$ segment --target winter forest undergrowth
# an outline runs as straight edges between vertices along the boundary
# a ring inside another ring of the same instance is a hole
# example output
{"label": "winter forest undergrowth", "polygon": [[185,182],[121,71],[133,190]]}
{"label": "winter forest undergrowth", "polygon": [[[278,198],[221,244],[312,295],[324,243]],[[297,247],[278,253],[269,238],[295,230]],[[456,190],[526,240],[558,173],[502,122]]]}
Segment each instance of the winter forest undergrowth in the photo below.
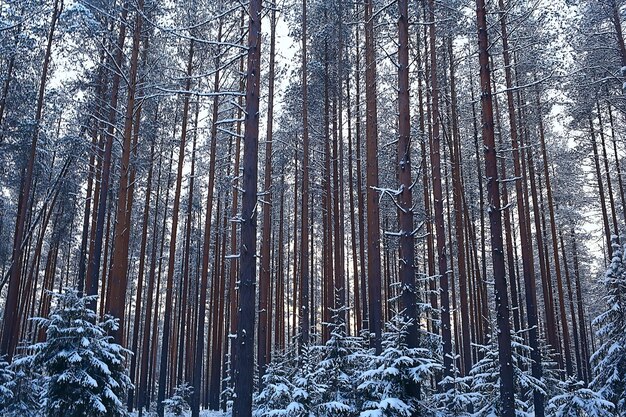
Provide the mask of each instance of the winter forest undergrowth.
{"label": "winter forest undergrowth", "polygon": [[0,0],[0,415],[10,417],[194,416],[199,417],[402,417],[424,416],[581,417],[626,416],[626,203],[624,164],[626,153],[626,46],[623,33],[625,0]]}

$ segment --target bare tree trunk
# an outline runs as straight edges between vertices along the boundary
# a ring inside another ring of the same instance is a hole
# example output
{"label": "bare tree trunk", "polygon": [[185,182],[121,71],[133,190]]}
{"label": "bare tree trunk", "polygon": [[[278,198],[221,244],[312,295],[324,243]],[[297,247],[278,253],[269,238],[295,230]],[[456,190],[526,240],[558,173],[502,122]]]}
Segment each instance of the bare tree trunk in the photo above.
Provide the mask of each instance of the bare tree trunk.
{"label": "bare tree trunk", "polygon": [[465,253],[463,206],[463,189],[461,169],[461,141],[458,124],[457,106],[456,83],[454,69],[453,49],[452,38],[448,39],[448,47],[450,66],[450,81],[452,116],[452,135],[454,139],[452,157],[452,177],[454,192],[455,231],[458,250],[457,252],[458,262],[458,275],[460,298],[462,358],[463,362],[462,375],[468,375],[472,365],[470,331],[471,324],[469,320],[468,300],[469,296],[468,290]]}
{"label": "bare tree trunk", "polygon": [[308,103],[308,89],[307,80],[308,76],[307,61],[307,0],[302,0],[302,98],[303,102],[302,115],[303,143],[303,168],[302,184],[301,243],[300,247],[301,251],[300,296],[300,310],[299,314],[300,326],[299,350],[310,342],[310,322],[309,317],[310,313],[309,286],[309,255],[308,251],[309,241],[309,205],[308,201],[309,195],[309,171],[310,167],[309,152]]}
{"label": "bare tree trunk", "polygon": [[[199,290],[199,306],[196,339],[196,347],[194,356],[193,387],[191,398],[191,404],[192,417],[198,417],[200,408],[200,393],[203,362],[203,355],[205,339],[205,328],[207,293],[209,268],[211,223],[213,204],[216,164],[217,130],[217,126],[219,111],[219,96],[214,96],[212,106],[212,121],[209,164],[209,173],[207,199],[204,228],[204,234],[202,254],[201,273],[201,278]],[[219,70],[214,73],[214,83],[213,87],[215,91],[219,91],[220,85]],[[213,399],[210,404],[211,409],[217,410],[219,406],[219,397]],[[218,42],[221,42],[222,30],[222,21],[220,20],[218,28]],[[216,68],[219,68],[219,52],[215,64]]]}
{"label": "bare tree trunk", "polygon": [[499,177],[497,167],[497,157],[495,145],[491,85],[488,47],[489,49],[485,0],[476,0],[479,52],[483,133],[483,142],[485,154],[485,172],[487,180],[492,257],[495,288],[495,298],[497,322],[498,356],[500,367],[500,415],[504,417],[515,417],[515,405],[510,324],[505,265],[503,246],[499,184]]}
{"label": "bare tree trunk", "polygon": [[243,170],[243,194],[242,198],[241,227],[239,299],[237,338],[237,359],[234,365],[235,369],[234,377],[235,397],[233,407],[233,417],[250,417],[252,407],[253,378],[250,377],[250,370],[254,368],[254,348],[256,281],[256,206],[257,202],[259,102],[261,43],[261,22],[262,0],[251,0],[249,8],[249,24],[246,84],[246,95]]}
{"label": "bare tree trunk", "polygon": [[[541,104],[538,90],[536,96],[536,101],[538,112],[540,145],[542,152],[543,168],[546,186],[550,220],[551,235],[557,282],[557,287],[559,302],[560,318],[563,334],[563,341],[566,364],[566,371],[568,376],[573,376],[573,368],[570,347],[569,327],[566,315],[565,306],[565,298],[558,247],[558,237],[556,229],[556,220],[554,206],[554,202],[551,185],[548,164],[543,121],[543,117],[541,113]],[[562,262],[567,263],[564,257]]]}
{"label": "bare tree trunk", "polygon": [[114,228],[114,234],[113,251],[111,263],[110,292],[111,298],[106,302],[110,309],[106,312],[119,319],[119,329],[112,333],[117,344],[126,345],[124,335],[126,296],[128,281],[127,277],[130,228],[130,214],[132,210],[132,198],[129,194],[133,183],[129,181],[130,162],[133,134],[133,119],[136,111],[135,102],[141,33],[143,8],[143,0],[139,0],[137,7],[130,64],[130,69],[128,89],[128,99],[125,116],[123,134],[123,145],[117,203],[117,221]]}
{"label": "bare tree trunk", "polygon": [[430,56],[430,71],[432,96],[431,98],[432,126],[431,149],[431,172],[433,187],[435,232],[437,243],[438,272],[440,283],[441,309],[441,330],[443,346],[444,377],[453,376],[452,363],[452,341],[450,315],[450,305],[448,267],[446,248],[446,239],[444,215],[441,170],[439,111],[439,90],[437,72],[437,68],[435,20],[435,5],[434,0],[429,0],[429,15],[430,19],[429,30]]}
{"label": "bare tree trunk", "polygon": [[[135,306],[135,313],[133,325],[133,334],[131,350],[134,353],[131,358],[131,363],[129,375],[133,384],[137,379],[136,370],[136,366],[139,354],[138,349],[138,345],[140,329],[140,322],[142,314],[143,286],[144,281],[145,257],[147,248],[150,207],[150,203],[152,188],[152,181],[155,147],[154,139],[151,144],[150,155],[150,162],[147,179],[146,192],[142,225],[138,275],[137,292],[137,296]],[[134,397],[135,389],[133,388],[129,390],[127,404],[129,411],[133,410],[135,395]],[[158,110],[155,108],[155,121],[158,121]]]}
{"label": "bare tree trunk", "polygon": [[[120,81],[121,75],[118,70],[115,70],[112,78],[111,95],[108,119],[108,125],[102,158],[98,203],[97,216],[95,227],[93,250],[90,254],[88,273],[85,284],[86,294],[90,296],[98,295],[98,278],[100,274],[100,266],[102,255],[102,251],[104,226],[110,182],[110,177],[112,153],[116,123]],[[129,5],[126,1],[122,8],[119,33],[116,47],[117,47],[113,65],[114,68],[121,69],[126,32],[126,21],[128,14]],[[96,311],[96,301],[90,303],[90,308]],[[103,278],[106,274],[106,268],[103,267]],[[100,304],[103,305],[105,300],[101,297]]]}
{"label": "bare tree trunk", "polygon": [[601,207],[606,243],[606,247],[609,254],[609,259],[612,255],[611,232],[606,205],[605,195],[601,172],[597,145],[593,123],[591,118],[589,118],[590,131],[596,175],[598,183],[598,190]]}
{"label": "bare tree trunk", "polygon": [[164,308],[164,313],[159,371],[159,378],[157,402],[157,413],[159,417],[163,417],[164,413],[164,405],[168,368],[168,355],[169,351],[171,319],[173,300],[173,284],[178,224],[180,207],[180,198],[182,183],[184,158],[187,133],[187,128],[190,96],[191,78],[193,67],[194,45],[194,41],[191,39],[189,49],[187,67],[187,79],[185,87],[185,94],[182,117],[181,137],[179,149],[178,163],[172,217],[171,235],[169,248],[168,267],[166,286],[166,296]]}
{"label": "bare tree trunk", "polygon": [[380,234],[380,226],[378,194],[375,189],[378,185],[378,134],[376,84],[376,60],[374,42],[374,24],[372,0],[365,0],[365,32],[366,120],[366,159],[367,163],[366,176],[367,214],[368,272],[369,314],[368,322],[369,330],[372,336],[370,343],[377,353],[381,353],[382,321],[381,279]]}
{"label": "bare tree trunk", "polygon": [[276,9],[272,7],[271,14],[269,65],[269,75],[267,126],[265,156],[264,190],[262,210],[263,222],[261,248],[261,265],[259,279],[259,294],[257,356],[260,389],[264,387],[263,378],[269,355],[267,339],[271,337],[271,331],[268,335],[267,327],[271,320],[271,295],[269,290],[271,278],[270,263],[270,249],[272,230],[272,145],[275,70],[275,51]]}
{"label": "bare tree trunk", "polygon": [[48,75],[48,70],[50,62],[54,35],[59,17],[63,8],[63,0],[55,0],[47,41],[40,81],[33,129],[30,148],[26,164],[22,169],[21,189],[19,198],[10,270],[10,278],[4,312],[2,337],[0,341],[0,355],[5,355],[7,361],[11,362],[18,340],[18,324],[21,318],[16,316],[19,306],[20,280],[22,272],[23,241],[26,217],[29,210],[34,169],[43,111],[45,91]]}

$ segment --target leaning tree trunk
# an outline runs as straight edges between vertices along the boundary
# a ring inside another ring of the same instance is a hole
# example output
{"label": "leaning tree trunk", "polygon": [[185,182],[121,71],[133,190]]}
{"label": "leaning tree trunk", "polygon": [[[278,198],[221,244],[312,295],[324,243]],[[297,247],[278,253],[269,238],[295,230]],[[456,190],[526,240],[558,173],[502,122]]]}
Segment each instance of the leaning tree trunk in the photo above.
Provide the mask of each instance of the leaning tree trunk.
{"label": "leaning tree trunk", "polygon": [[10,362],[17,344],[20,317],[17,316],[20,290],[20,280],[22,273],[22,263],[24,232],[27,214],[29,210],[29,206],[37,148],[43,111],[45,90],[46,86],[54,36],[58,20],[63,8],[63,0],[55,0],[54,7],[47,39],[47,43],[39,86],[33,130],[28,158],[25,166],[22,170],[22,182],[20,191],[11,262],[9,283],[4,312],[2,338],[0,342],[0,355],[6,355],[6,360]]}

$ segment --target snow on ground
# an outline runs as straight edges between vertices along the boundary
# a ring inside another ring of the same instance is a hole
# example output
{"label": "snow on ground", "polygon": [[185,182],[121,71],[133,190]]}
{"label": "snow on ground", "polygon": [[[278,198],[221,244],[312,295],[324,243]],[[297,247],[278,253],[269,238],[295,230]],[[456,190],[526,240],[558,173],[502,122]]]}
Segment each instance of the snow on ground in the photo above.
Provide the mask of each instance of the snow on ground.
{"label": "snow on ground", "polygon": [[[204,410],[200,412],[200,417],[227,417],[231,415],[224,412],[218,411],[214,411]],[[144,411],[143,416],[147,417],[151,417],[156,416],[156,413],[145,413]],[[130,417],[137,417],[138,413],[134,412],[130,414]],[[173,414],[166,413],[164,417],[173,417]],[[187,417],[191,415],[192,414],[188,413],[184,415]]]}

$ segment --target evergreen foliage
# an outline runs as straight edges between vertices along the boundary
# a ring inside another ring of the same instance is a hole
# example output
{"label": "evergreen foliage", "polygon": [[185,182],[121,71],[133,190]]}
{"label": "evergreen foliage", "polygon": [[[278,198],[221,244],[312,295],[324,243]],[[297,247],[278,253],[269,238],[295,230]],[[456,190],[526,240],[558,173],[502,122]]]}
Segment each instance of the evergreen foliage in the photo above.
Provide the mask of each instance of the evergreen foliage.
{"label": "evergreen foliage", "polygon": [[8,381],[3,385],[11,392],[11,400],[2,406],[0,406],[0,415],[7,417],[40,417],[42,409],[42,398],[45,393],[43,385],[47,380],[37,373],[29,356],[13,360],[6,371],[12,372],[12,379]]}
{"label": "evergreen foliage", "polygon": [[[291,365],[285,355],[275,355],[271,363],[269,364],[263,377],[263,389],[254,397],[254,409],[253,413],[254,417],[289,416],[290,408],[296,393],[296,388],[291,381],[293,372]],[[298,408],[295,403],[294,407]]]}
{"label": "evergreen foliage", "polygon": [[[478,400],[474,403],[477,416],[499,416],[500,405],[499,396],[500,378],[497,339],[493,336],[488,345],[479,347],[484,357],[474,365],[470,373],[472,380],[471,391],[477,395]],[[512,337],[514,378],[516,397],[516,415],[521,416],[533,415],[532,408],[532,390],[536,389],[545,394],[547,388],[543,381],[538,380],[531,375],[530,347],[524,343],[523,337],[514,333]]]}
{"label": "evergreen foliage", "polygon": [[603,417],[609,417],[614,416],[614,405],[610,402],[605,400],[597,393],[589,388],[585,388],[583,382],[572,379],[568,379],[567,381],[559,383],[563,393],[555,396],[550,399],[546,408],[546,415],[549,417],[582,417],[586,416]]}
{"label": "evergreen foliage", "polygon": [[347,336],[345,324],[339,317],[340,310],[335,310],[333,314],[333,322],[326,324],[330,331],[330,338],[324,345],[315,347],[319,350],[320,360],[316,374],[316,379],[321,388],[319,401],[317,405],[318,416],[324,416],[348,417],[355,414],[355,395],[356,387],[355,380],[360,366],[358,353],[362,350],[362,338]]}
{"label": "evergreen foliage", "polygon": [[46,330],[46,341],[32,345],[27,349],[34,354],[22,358],[20,363],[42,369],[45,373],[42,407],[47,417],[67,417],[100,416],[115,417],[127,415],[126,408],[122,401],[124,393],[131,385],[125,367],[127,350],[114,343],[108,333],[117,329],[117,320],[108,316],[99,324],[96,314],[86,306],[94,297],[82,297],[75,289],[66,289],[64,293],[52,294],[58,303],[48,318],[39,318],[35,320]]}
{"label": "evergreen foliage", "polygon": [[175,388],[174,393],[171,398],[164,400],[165,410],[175,416],[182,416],[190,410],[189,400],[192,392],[192,388],[189,384],[185,382]]}
{"label": "evergreen foliage", "polygon": [[11,370],[8,363],[4,359],[0,359],[0,411],[5,410],[7,408],[14,398],[12,389],[11,388],[12,383],[15,377],[15,373]]}
{"label": "evergreen foliage", "polygon": [[617,236],[613,236],[613,252],[612,259],[602,282],[606,290],[605,300],[608,308],[596,318],[593,323],[597,329],[596,334],[600,345],[591,358],[594,368],[594,377],[589,386],[607,400],[614,404],[619,415],[626,415],[626,303],[624,299],[626,295],[626,268],[625,247],[618,244]]}
{"label": "evergreen foliage", "polygon": [[380,356],[373,356],[367,370],[363,371],[358,379],[360,383],[358,387],[359,397],[364,399],[361,409],[361,417],[392,417],[413,416],[420,408],[420,403],[411,392],[411,386],[416,390],[441,368],[440,361],[435,360],[430,350],[425,348],[408,348],[406,340],[408,324],[401,315],[396,315],[392,321],[387,324],[387,330],[383,336],[383,351]]}

